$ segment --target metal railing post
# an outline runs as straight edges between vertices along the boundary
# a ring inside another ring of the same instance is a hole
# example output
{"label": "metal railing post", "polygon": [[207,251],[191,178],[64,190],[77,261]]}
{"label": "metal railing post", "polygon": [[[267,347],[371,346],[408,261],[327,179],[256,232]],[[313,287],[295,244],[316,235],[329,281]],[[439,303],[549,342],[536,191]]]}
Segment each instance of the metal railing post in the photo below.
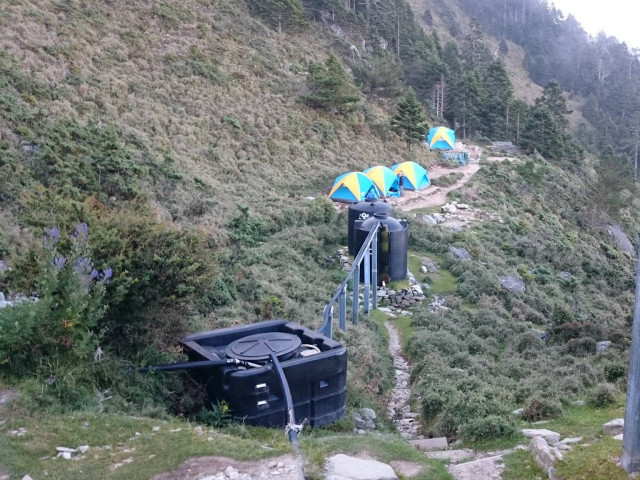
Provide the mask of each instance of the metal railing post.
{"label": "metal railing post", "polygon": [[371,282],[373,290],[372,307],[374,310],[377,309],[377,304],[378,300],[377,297],[378,275],[377,249],[378,239],[377,230],[376,233],[373,237],[371,244],[371,255],[372,259],[371,272]]}
{"label": "metal railing post", "polygon": [[341,290],[339,297],[339,326],[341,330],[346,331],[347,328],[346,323],[346,319],[347,307],[346,303],[347,293],[347,286],[345,285]]}
{"label": "metal railing post", "polygon": [[359,305],[359,291],[360,269],[360,264],[358,264],[355,269],[353,277],[352,307],[352,323],[356,324],[358,323]]}
{"label": "metal railing post", "polygon": [[370,286],[371,282],[370,259],[370,247],[371,246],[367,245],[366,252],[364,256],[364,300],[363,311],[365,314],[369,314],[370,298]]}
{"label": "metal railing post", "polygon": [[640,233],[639,231],[638,240],[635,299],[635,304],[631,339],[630,364],[628,373],[627,392],[626,398],[621,465],[626,472],[634,472],[640,470]]}

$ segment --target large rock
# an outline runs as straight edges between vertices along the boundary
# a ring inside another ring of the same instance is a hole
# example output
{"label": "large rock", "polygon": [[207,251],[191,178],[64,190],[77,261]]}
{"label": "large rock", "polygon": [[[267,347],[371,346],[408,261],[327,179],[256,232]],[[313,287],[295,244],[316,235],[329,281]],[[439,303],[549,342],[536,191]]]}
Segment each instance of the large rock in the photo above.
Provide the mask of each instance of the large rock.
{"label": "large rock", "polygon": [[557,457],[552,452],[548,444],[543,437],[537,436],[532,439],[528,448],[532,454],[537,465],[551,478],[552,475],[549,475],[550,469],[552,473],[553,466]]}
{"label": "large rock", "polygon": [[442,207],[441,208],[442,212],[451,214],[456,213],[457,209],[457,208],[455,205],[451,204],[447,204]]}
{"label": "large rock", "polygon": [[455,258],[460,259],[472,259],[471,254],[466,250],[467,249],[450,246],[449,248],[449,252],[453,254]]}
{"label": "large rock", "polygon": [[519,292],[525,292],[526,288],[524,281],[521,277],[517,276],[502,276],[504,277],[499,277],[499,281],[501,286],[510,292],[514,293]]}
{"label": "large rock", "polygon": [[523,429],[522,433],[525,437],[530,438],[541,437],[547,442],[552,444],[558,442],[560,439],[560,434],[556,432],[550,430],[544,429]]}
{"label": "large rock", "polygon": [[612,342],[610,341],[599,341],[601,342],[597,342],[596,345],[597,351],[606,351],[612,346]]}
{"label": "large rock", "polygon": [[327,459],[325,466],[325,480],[397,480],[397,476],[389,465],[373,460],[366,460],[341,454],[337,454]]}
{"label": "large rock", "polygon": [[437,437],[439,438],[419,439],[415,440],[411,440],[409,443],[419,449],[428,451],[433,450],[443,450],[448,448],[448,443],[446,437]]}
{"label": "large rock", "polygon": [[437,451],[425,452],[425,457],[432,459],[447,460],[451,462],[458,463],[470,459],[474,458],[475,454],[473,450],[467,449],[460,449],[456,450],[449,450]]}
{"label": "large rock", "polygon": [[624,425],[624,419],[618,418],[604,424],[603,427],[603,434],[608,435],[614,436],[623,433]]}
{"label": "large rock", "polygon": [[621,228],[617,225],[608,225],[606,228],[609,235],[613,237],[618,247],[624,252],[632,256],[635,254],[635,249],[633,245],[627,236]]}

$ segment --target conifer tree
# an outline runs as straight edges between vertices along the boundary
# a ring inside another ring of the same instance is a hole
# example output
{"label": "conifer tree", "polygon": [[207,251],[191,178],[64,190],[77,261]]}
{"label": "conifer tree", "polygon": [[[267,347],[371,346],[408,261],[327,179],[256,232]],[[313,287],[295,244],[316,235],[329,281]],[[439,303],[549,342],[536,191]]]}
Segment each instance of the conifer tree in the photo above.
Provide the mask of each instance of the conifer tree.
{"label": "conifer tree", "polygon": [[573,112],[567,108],[567,102],[562,89],[558,82],[554,80],[552,80],[544,87],[542,95],[534,101],[536,105],[546,105],[556,118],[559,125],[563,128],[567,128],[568,122],[565,116]]}
{"label": "conifer tree", "polygon": [[391,130],[405,140],[408,150],[411,151],[411,145],[415,143],[418,144],[424,141],[424,137],[428,129],[427,120],[423,112],[423,108],[418,100],[414,90],[410,88],[397,104],[397,113],[391,118]]}
{"label": "conifer tree", "polygon": [[360,96],[357,88],[351,81],[342,64],[334,52],[331,52],[327,60],[324,64],[310,61],[309,68],[308,85],[311,91],[311,93],[300,96],[308,105],[314,108],[321,108],[330,112],[345,113],[352,110],[360,102]]}
{"label": "conifer tree", "polygon": [[508,135],[506,132],[508,126],[509,106],[513,96],[513,88],[506,70],[504,63],[500,60],[496,60],[490,64],[484,77],[484,88],[486,95],[482,113],[484,127],[482,133],[490,138],[501,139],[506,139]]}
{"label": "conifer tree", "polygon": [[525,127],[521,140],[521,146],[530,151],[536,150],[545,157],[556,159],[560,159],[563,155],[565,146],[563,133],[561,128],[558,124],[555,117],[549,108],[543,105],[539,105],[532,109],[531,113]]}
{"label": "conifer tree", "polygon": [[274,28],[280,33],[284,30],[293,30],[302,26],[306,23],[303,8],[300,0],[249,0],[250,9],[263,18]]}

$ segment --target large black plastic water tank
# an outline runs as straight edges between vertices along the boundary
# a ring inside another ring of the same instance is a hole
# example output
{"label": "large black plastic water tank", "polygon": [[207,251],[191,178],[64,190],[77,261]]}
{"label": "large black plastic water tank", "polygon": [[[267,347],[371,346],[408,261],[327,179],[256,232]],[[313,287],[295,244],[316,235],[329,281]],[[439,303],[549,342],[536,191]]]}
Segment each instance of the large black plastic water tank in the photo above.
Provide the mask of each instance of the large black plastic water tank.
{"label": "large black plastic water tank", "polygon": [[360,249],[355,249],[355,223],[358,219],[364,221],[371,217],[377,213],[384,213],[388,216],[393,216],[393,206],[376,198],[370,199],[350,205],[348,209],[348,250],[350,255],[356,255]]}
{"label": "large black plastic water tank", "polygon": [[[389,281],[403,280],[407,277],[408,257],[408,225],[406,220],[398,220],[383,213],[376,213],[374,216],[364,221],[355,221],[355,237],[354,247],[359,251],[371,230],[380,222],[381,227],[378,231],[378,285],[382,280]],[[361,268],[361,281],[364,281],[364,268]]]}
{"label": "large black plastic water tank", "polygon": [[298,324],[284,320],[273,320],[194,334],[182,339],[190,361],[215,360],[233,358],[257,363],[257,367],[244,369],[235,365],[189,370],[190,375],[204,385],[212,402],[226,401],[234,418],[247,424],[272,427],[281,427],[285,426],[286,410],[285,398],[278,375],[266,360],[270,351],[276,353],[290,388],[296,420],[301,423],[306,417],[310,426],[320,426],[339,420],[345,413],[347,361],[346,347],[340,343]]}

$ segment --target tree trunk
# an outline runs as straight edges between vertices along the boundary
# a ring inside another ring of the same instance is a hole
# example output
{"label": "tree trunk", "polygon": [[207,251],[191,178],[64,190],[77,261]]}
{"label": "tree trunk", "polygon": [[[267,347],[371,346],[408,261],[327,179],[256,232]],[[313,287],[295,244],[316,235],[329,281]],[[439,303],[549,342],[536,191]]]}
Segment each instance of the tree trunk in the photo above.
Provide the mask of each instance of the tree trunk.
{"label": "tree trunk", "polygon": [[397,37],[396,41],[397,45],[397,52],[398,60],[400,57],[400,5],[399,0],[396,0],[397,25]]}
{"label": "tree trunk", "polygon": [[282,34],[282,15],[280,12],[278,15],[278,33],[281,34]]}

